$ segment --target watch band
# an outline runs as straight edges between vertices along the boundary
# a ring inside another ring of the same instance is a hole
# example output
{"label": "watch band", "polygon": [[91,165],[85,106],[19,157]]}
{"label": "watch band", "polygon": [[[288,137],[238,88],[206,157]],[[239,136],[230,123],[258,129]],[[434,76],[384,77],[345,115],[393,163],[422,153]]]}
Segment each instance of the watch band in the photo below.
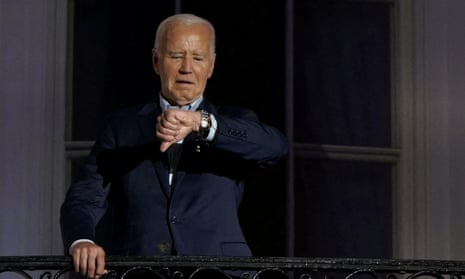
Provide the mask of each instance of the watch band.
{"label": "watch band", "polygon": [[199,130],[198,132],[200,137],[204,139],[206,139],[208,136],[210,131],[211,125],[211,120],[210,115],[207,111],[203,110],[201,110],[200,113],[201,113],[201,117],[200,121]]}

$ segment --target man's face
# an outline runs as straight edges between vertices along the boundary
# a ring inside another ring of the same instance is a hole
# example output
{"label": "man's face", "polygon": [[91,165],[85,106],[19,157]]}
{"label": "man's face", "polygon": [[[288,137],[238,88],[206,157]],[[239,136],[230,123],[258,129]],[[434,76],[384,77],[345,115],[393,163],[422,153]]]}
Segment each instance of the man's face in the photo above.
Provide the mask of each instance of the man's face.
{"label": "man's face", "polygon": [[215,55],[212,51],[211,44],[212,35],[210,30],[206,25],[200,24],[185,25],[179,24],[173,24],[168,27],[161,41],[160,48],[152,50],[152,58],[154,70],[160,77],[163,96],[172,103],[178,105],[185,105],[190,103],[201,96],[205,89],[208,79],[212,76],[215,59]]}

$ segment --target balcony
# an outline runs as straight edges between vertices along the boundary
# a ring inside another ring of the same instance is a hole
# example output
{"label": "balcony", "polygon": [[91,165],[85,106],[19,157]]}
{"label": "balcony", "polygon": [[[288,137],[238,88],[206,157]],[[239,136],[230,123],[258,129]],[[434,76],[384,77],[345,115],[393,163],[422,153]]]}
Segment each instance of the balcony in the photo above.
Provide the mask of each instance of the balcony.
{"label": "balcony", "polygon": [[[137,257],[121,257],[109,256],[106,262],[109,273],[103,278],[132,278],[143,279],[147,278],[162,279],[217,279],[239,278],[246,279],[353,279],[407,279],[424,278],[447,279],[461,279],[465,274],[465,262],[459,261],[427,260],[360,259],[344,258],[296,258],[274,257]],[[0,278],[75,278],[70,257],[64,256],[13,256],[9,257],[0,257]]]}

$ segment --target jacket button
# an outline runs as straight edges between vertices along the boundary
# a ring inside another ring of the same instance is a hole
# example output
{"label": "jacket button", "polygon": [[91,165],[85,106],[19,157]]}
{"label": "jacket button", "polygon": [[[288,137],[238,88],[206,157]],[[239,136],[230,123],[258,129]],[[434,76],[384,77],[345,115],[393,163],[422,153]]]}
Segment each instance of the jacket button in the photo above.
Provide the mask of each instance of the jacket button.
{"label": "jacket button", "polygon": [[160,242],[158,245],[158,250],[163,254],[169,253],[171,248],[171,246],[169,242],[167,242],[163,241],[165,242]]}
{"label": "jacket button", "polygon": [[174,224],[178,221],[175,220],[178,218],[176,216],[172,216],[171,219],[171,223]]}

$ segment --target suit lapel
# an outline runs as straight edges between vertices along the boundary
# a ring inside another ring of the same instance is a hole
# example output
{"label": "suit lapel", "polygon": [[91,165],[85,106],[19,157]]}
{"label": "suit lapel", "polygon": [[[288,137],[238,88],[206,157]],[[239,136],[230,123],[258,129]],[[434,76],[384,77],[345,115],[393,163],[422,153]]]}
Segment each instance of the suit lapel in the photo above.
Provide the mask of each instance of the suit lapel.
{"label": "suit lapel", "polygon": [[154,142],[153,148],[152,152],[153,152],[152,160],[153,166],[154,171],[158,180],[158,184],[159,184],[166,198],[169,198],[171,190],[169,185],[168,176],[168,172],[166,162],[166,154],[160,152],[159,150],[160,142],[156,138],[155,134],[156,124],[156,118],[161,112],[160,107],[159,109],[158,101],[155,101],[146,105],[139,111],[139,126],[141,135],[145,142]]}
{"label": "suit lapel", "polygon": [[173,184],[171,186],[171,192],[173,192],[181,183],[185,175],[185,172],[183,171],[178,171],[175,176],[173,182]]}
{"label": "suit lapel", "polygon": [[161,187],[166,198],[169,198],[171,194],[171,186],[169,185],[168,176],[168,172],[165,163],[162,161],[153,161],[154,169],[158,179],[160,186]]}

